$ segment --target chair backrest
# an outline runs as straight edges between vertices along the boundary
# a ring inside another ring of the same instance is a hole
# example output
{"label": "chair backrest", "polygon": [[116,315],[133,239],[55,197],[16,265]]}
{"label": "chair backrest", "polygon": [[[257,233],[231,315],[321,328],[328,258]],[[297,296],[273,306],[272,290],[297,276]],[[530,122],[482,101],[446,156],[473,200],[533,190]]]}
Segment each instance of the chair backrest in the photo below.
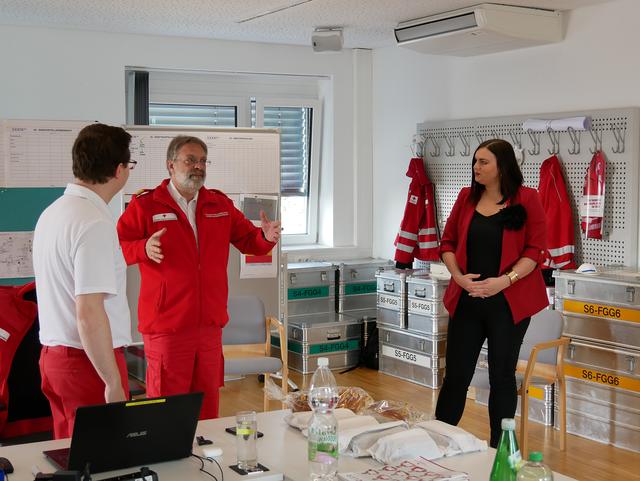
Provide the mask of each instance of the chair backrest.
{"label": "chair backrest", "polygon": [[[532,317],[521,347],[520,352],[519,359],[529,360],[531,350],[536,344],[547,341],[558,339],[562,335],[563,323],[562,317],[560,311],[545,309]],[[537,361],[546,364],[555,365],[557,360],[557,349],[546,349],[538,352]]]}
{"label": "chair backrest", "polygon": [[223,330],[222,341],[223,345],[257,344],[266,342],[266,326],[265,309],[261,300],[256,296],[234,296],[229,299],[228,305],[229,321]]}

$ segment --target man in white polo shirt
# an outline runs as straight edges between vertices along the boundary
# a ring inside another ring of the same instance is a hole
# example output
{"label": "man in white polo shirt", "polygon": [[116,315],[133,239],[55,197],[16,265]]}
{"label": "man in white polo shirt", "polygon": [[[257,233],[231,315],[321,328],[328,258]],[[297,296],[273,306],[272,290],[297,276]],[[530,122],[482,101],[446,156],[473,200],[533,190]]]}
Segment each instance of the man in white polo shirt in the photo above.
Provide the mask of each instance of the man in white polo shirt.
{"label": "man in white polo shirt", "polygon": [[35,229],[33,244],[33,261],[36,280],[41,342],[43,346],[40,359],[43,391],[50,403],[53,417],[55,438],[71,437],[76,410],[79,406],[127,400],[128,396],[128,379],[123,347],[131,342],[130,317],[126,294],[126,266],[119,244],[114,221],[107,204],[124,186],[135,163],[130,160],[130,135],[121,128],[93,123],[81,130],[72,148],[74,183],[68,185],[63,195],[42,212]]}

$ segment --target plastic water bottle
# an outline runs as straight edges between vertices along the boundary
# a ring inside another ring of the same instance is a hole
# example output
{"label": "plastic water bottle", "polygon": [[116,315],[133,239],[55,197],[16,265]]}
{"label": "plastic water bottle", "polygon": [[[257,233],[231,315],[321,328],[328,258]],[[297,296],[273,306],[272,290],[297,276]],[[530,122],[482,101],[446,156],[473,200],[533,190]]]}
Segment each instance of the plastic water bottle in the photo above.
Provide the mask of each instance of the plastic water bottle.
{"label": "plastic water bottle", "polygon": [[517,481],[516,475],[522,461],[515,434],[515,420],[512,418],[504,418],[501,422],[502,432],[490,476],[490,481]]}
{"label": "plastic water bottle", "polygon": [[534,451],[529,454],[529,461],[522,466],[517,475],[517,481],[553,481],[553,472],[548,466],[543,463],[543,456],[541,452]]}
{"label": "plastic water bottle", "polygon": [[337,472],[338,456],[338,436],[337,421],[333,412],[338,400],[338,393],[335,379],[328,367],[328,358],[318,358],[318,366],[312,378],[309,393],[309,403],[313,411],[313,414],[308,427],[308,452],[310,481],[325,481],[334,479]]}

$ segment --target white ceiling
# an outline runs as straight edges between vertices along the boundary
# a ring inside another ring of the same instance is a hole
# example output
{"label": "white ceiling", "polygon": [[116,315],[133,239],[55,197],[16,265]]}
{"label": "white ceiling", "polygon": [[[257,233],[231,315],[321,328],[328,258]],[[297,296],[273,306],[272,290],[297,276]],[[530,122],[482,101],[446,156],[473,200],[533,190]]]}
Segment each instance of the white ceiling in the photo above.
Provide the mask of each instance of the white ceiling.
{"label": "white ceiling", "polygon": [[[400,22],[478,4],[482,0],[0,0],[0,24],[81,29],[110,32],[192,37],[302,45],[310,45],[311,33],[315,27],[339,26],[344,28],[344,47],[349,48],[375,48],[394,45],[393,28]],[[559,10],[568,10],[610,0],[508,0],[508,4]],[[252,20],[240,21],[258,16]]]}

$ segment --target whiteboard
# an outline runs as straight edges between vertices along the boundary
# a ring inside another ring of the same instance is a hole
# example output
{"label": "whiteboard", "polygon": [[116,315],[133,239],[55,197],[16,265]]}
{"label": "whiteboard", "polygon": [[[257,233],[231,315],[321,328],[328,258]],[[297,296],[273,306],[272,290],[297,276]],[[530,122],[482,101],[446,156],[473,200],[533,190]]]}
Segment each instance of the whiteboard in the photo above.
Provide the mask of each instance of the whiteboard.
{"label": "whiteboard", "polygon": [[125,126],[125,128],[132,136],[130,149],[132,159],[138,162],[124,189],[124,195],[130,195],[142,189],[155,187],[164,179],[168,177],[166,166],[166,154],[169,143],[177,134],[197,137],[204,141],[208,149],[208,158],[211,162],[207,169],[206,187],[218,189],[228,194],[233,193],[280,193],[280,140],[278,131],[274,129],[184,129],[142,126]]}
{"label": "whiteboard", "polygon": [[11,187],[64,187],[68,183],[73,181],[72,166],[72,148],[79,131],[93,121],[30,120],[3,120],[0,138],[0,186]]}

